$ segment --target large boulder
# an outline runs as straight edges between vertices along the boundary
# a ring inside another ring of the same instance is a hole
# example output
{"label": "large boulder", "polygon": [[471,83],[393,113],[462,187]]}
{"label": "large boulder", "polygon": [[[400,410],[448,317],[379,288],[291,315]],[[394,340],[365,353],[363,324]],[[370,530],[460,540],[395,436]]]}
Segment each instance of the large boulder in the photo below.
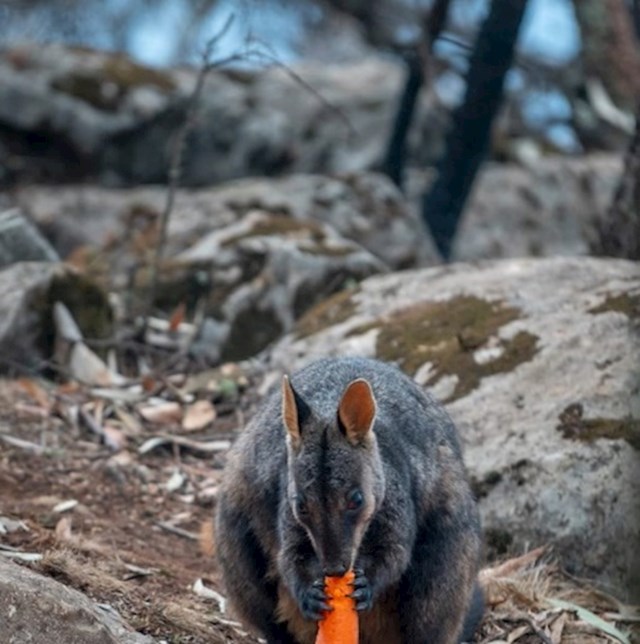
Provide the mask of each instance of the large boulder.
{"label": "large boulder", "polygon": [[[0,148],[6,161],[0,168],[0,181],[30,178],[73,180],[90,176],[112,183],[165,183],[174,134],[185,121],[190,96],[196,81],[197,69],[158,70],[137,64],[122,55],[54,45],[8,49],[0,57]],[[381,58],[368,58],[343,65],[300,63],[293,72],[274,66],[262,71],[228,71],[213,68],[207,76],[199,101],[198,117],[186,147],[181,177],[183,185],[200,185],[248,175],[272,175],[288,172],[343,172],[370,168],[381,159],[404,74],[402,66]],[[423,155],[431,140],[440,140],[445,128],[434,126],[447,118],[430,96],[421,98],[417,121],[430,124],[430,136],[414,142]]]}
{"label": "large boulder", "polygon": [[253,210],[237,223],[210,233],[186,251],[176,256],[162,276],[163,286],[160,290],[163,308],[168,310],[189,299],[198,288],[193,281],[201,275],[200,305],[208,316],[200,338],[193,347],[194,353],[207,357],[210,361],[235,360],[252,356],[293,328],[295,321],[309,308],[329,295],[369,276],[386,270],[385,265],[357,244],[341,237],[328,225]]}
{"label": "large boulder", "polygon": [[56,581],[0,557],[0,618],[2,641],[8,644],[49,644],[53,642],[68,644],[153,644],[153,638],[134,632],[110,607],[97,605],[83,594]]}
{"label": "large boulder", "polygon": [[590,255],[589,244],[595,223],[610,206],[622,172],[622,163],[619,155],[602,154],[575,158],[560,156],[540,159],[524,167],[513,164],[490,164],[484,169],[466,210],[454,247],[455,258],[460,261],[529,256]]}
{"label": "large boulder", "polygon": [[42,235],[38,229],[18,209],[15,208],[0,212],[0,268],[21,261],[59,261],[59,257],[48,241]]}
{"label": "large boulder", "polygon": [[[383,175],[365,172],[333,176],[301,174],[276,179],[252,178],[233,181],[216,188],[186,189],[178,191],[169,227],[168,254],[183,251],[204,235],[237,223],[250,211],[260,210],[277,216],[328,224],[344,237],[357,242],[392,268],[399,268],[436,263],[438,258],[432,242],[421,222],[392,182]],[[113,189],[73,185],[64,187],[33,186],[16,190],[16,200],[42,229],[64,258],[76,247],[86,245],[102,248],[113,244],[114,239],[123,238],[119,250],[131,240],[130,230],[137,231],[146,221],[155,222],[163,210],[166,197],[166,189],[158,186],[126,189]]]}
{"label": "large boulder", "polygon": [[624,589],[635,599],[640,598],[640,456],[640,264],[625,261],[584,258],[506,260],[403,272],[367,279],[349,293],[341,293],[312,308],[298,324],[296,331],[281,340],[264,357],[272,370],[293,371],[315,357],[354,354],[377,357],[395,362],[445,403],[461,431],[469,470],[478,495],[490,554],[501,554],[551,542],[569,570]]}
{"label": "large boulder", "polygon": [[63,302],[72,313],[85,337],[95,339],[104,339],[112,334],[112,312],[105,293],[94,283],[67,266],[52,262],[19,262],[0,269],[0,372],[41,369],[47,360],[51,358],[54,349],[55,331],[53,311],[56,302]]}
{"label": "large boulder", "polygon": [[[622,173],[622,160],[620,155],[606,154],[594,154],[579,157],[551,156],[533,160],[525,165],[487,162],[482,168],[465,209],[452,249],[454,261],[471,261],[515,257],[578,256],[590,254],[590,242],[595,232],[596,224],[608,210]],[[434,179],[434,171],[411,171],[407,187],[409,200],[417,209],[421,208],[422,196]]]}

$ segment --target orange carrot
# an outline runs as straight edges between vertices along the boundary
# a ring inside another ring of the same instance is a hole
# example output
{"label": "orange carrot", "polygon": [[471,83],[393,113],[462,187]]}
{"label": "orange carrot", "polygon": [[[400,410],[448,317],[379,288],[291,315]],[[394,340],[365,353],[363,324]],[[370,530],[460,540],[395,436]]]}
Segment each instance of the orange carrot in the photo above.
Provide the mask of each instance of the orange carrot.
{"label": "orange carrot", "polygon": [[315,644],[358,644],[358,617],[355,607],[355,600],[349,597],[353,590],[353,583],[355,576],[353,571],[349,571],[343,577],[325,577],[325,587],[329,605],[334,609],[325,613],[323,619],[318,622],[318,631]]}

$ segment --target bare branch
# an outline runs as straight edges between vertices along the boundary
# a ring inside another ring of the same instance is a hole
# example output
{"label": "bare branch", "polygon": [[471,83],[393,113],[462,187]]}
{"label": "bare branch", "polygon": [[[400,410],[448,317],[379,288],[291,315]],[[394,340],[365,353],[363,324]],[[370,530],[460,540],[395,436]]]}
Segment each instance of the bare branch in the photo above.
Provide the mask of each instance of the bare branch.
{"label": "bare branch", "polygon": [[160,217],[158,238],[151,266],[151,276],[143,327],[145,331],[158,288],[159,268],[162,261],[166,244],[169,221],[174,206],[176,193],[180,179],[182,161],[186,140],[195,123],[197,110],[205,80],[208,73],[214,68],[238,59],[240,55],[233,55],[219,61],[212,61],[211,57],[216,47],[232,25],[234,18],[232,13],[221,29],[208,40],[202,55],[202,61],[193,91],[188,99],[185,118],[175,137],[170,156],[170,165],[168,175],[168,187],[165,205]]}

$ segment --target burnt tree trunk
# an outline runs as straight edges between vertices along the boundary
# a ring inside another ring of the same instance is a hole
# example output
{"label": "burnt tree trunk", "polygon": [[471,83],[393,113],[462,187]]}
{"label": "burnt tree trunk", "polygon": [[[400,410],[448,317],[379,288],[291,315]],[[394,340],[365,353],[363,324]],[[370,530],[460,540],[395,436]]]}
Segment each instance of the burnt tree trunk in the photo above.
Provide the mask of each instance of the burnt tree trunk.
{"label": "burnt tree trunk", "polygon": [[436,0],[424,25],[425,38],[427,42],[418,46],[407,54],[405,58],[407,69],[405,82],[400,102],[395,118],[385,157],[382,166],[382,170],[396,185],[401,186],[406,162],[406,143],[420,92],[425,80],[425,71],[426,59],[431,53],[433,44],[443,30],[446,21],[450,0]]}
{"label": "burnt tree trunk", "polygon": [[591,251],[594,255],[609,256],[634,260],[640,260],[640,108],[636,114],[636,129],[625,159],[624,167],[621,179],[606,217],[596,223],[596,234],[591,244]]}
{"label": "burnt tree trunk", "polygon": [[438,166],[438,176],[429,192],[425,194],[422,207],[422,215],[432,234],[437,247],[445,260],[450,259],[453,240],[462,212],[477,172],[486,155],[493,121],[501,102],[505,76],[513,61],[518,33],[527,4],[526,0],[493,0],[489,13],[481,28],[471,57],[464,100],[453,116],[452,125],[447,137],[445,154]]}
{"label": "burnt tree trunk", "polygon": [[599,79],[617,107],[632,111],[640,93],[640,56],[633,21],[630,17],[629,8],[624,0],[573,0],[575,13],[582,37],[582,46],[581,59],[586,79]]}

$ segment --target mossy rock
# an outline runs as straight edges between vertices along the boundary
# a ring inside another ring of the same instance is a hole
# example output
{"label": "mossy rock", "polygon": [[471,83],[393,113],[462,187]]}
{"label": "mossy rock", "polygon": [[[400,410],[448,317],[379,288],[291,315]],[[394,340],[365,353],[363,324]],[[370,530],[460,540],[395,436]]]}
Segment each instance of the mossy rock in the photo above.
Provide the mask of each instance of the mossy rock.
{"label": "mossy rock", "polygon": [[627,292],[614,295],[610,293],[603,302],[599,305],[590,309],[588,312],[595,315],[610,312],[617,312],[625,314],[631,320],[640,324],[640,293],[631,293]]}
{"label": "mossy rock", "polygon": [[53,350],[55,335],[55,325],[53,319],[53,307],[56,302],[62,302],[68,308],[81,331],[85,340],[89,343],[93,340],[103,340],[113,336],[113,312],[107,298],[106,294],[100,287],[83,275],[69,271],[59,275],[54,276],[49,287],[46,292],[43,299],[33,304],[33,308],[38,312],[41,318],[40,328],[41,330],[39,343],[43,350],[43,355],[51,355]]}
{"label": "mossy rock", "polygon": [[170,93],[175,87],[174,82],[169,75],[160,71],[134,63],[123,56],[115,56],[106,60],[101,69],[82,69],[74,70],[53,80],[50,85],[58,91],[69,95],[104,111],[116,111],[123,98],[130,90],[140,86],[151,86]]}
{"label": "mossy rock", "polygon": [[350,318],[355,312],[357,307],[353,297],[361,289],[358,287],[340,291],[316,304],[308,310],[297,322],[293,331],[298,338],[303,338],[314,334],[333,325],[343,322]]}
{"label": "mossy rock", "polygon": [[311,221],[300,221],[285,215],[268,215],[255,221],[249,230],[225,239],[221,244],[222,247],[227,247],[235,245],[242,240],[254,237],[267,236],[285,236],[297,235],[309,239],[317,244],[322,244],[325,240],[326,236],[322,226],[315,222]]}
{"label": "mossy rock", "polygon": [[619,419],[598,417],[594,418],[583,418],[583,406],[579,403],[573,403],[565,408],[559,416],[559,422],[555,429],[561,432],[564,438],[590,443],[598,439],[625,440],[636,450],[640,450],[640,419],[630,417]]}
{"label": "mossy rock", "polygon": [[271,309],[262,309],[256,306],[242,311],[233,321],[230,334],[224,345],[221,357],[221,362],[233,362],[251,357],[263,349],[271,342],[281,336],[284,331],[282,323]]}
{"label": "mossy rock", "polygon": [[379,359],[397,363],[409,376],[415,376],[418,369],[426,363],[431,363],[433,372],[425,384],[432,387],[443,376],[457,376],[457,382],[454,390],[444,401],[451,402],[466,395],[475,389],[484,377],[511,371],[519,365],[532,359],[537,351],[537,336],[521,330],[509,340],[499,339],[500,356],[481,364],[475,360],[474,351],[482,346],[492,337],[497,338],[497,332],[503,326],[519,318],[519,311],[515,308],[471,296],[459,296],[446,301],[421,303],[393,313],[388,317],[353,329],[349,335],[360,334],[379,327],[376,343],[376,355]]}

